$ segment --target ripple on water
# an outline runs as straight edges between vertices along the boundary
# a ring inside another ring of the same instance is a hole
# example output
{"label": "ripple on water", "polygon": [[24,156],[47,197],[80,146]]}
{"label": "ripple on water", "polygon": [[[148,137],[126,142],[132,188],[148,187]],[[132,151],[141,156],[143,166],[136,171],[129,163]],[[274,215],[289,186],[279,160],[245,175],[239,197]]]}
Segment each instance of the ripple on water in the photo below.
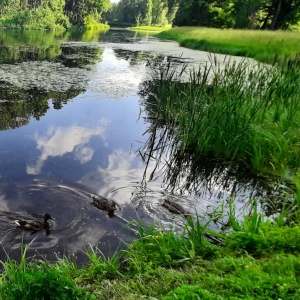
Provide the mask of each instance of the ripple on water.
{"label": "ripple on water", "polygon": [[[12,257],[18,259],[21,254],[21,244],[30,245],[27,255],[30,257],[37,254],[53,261],[59,257],[75,255],[79,264],[85,262],[87,258],[83,251],[97,247],[107,256],[115,252],[121,245],[121,241],[130,242],[138,237],[135,225],[125,226],[133,220],[140,221],[144,224],[151,225],[154,221],[159,220],[158,224],[166,229],[175,228],[182,229],[186,220],[181,216],[172,214],[161,205],[165,197],[181,203],[186,210],[190,210],[194,199],[182,201],[182,197],[160,192],[146,191],[139,193],[132,193],[131,204],[118,203],[117,194],[111,193],[114,200],[117,204],[117,210],[114,217],[110,217],[107,212],[98,209],[91,205],[92,201],[91,194],[95,194],[84,185],[71,183],[34,180],[34,181],[16,185],[7,183],[1,187],[2,193],[0,197],[0,240],[3,247],[0,251],[0,260],[5,259],[7,252]],[[44,230],[34,234],[17,229],[14,220],[19,219],[42,219],[45,213],[49,213],[56,221],[50,220],[52,230],[48,236]]]}
{"label": "ripple on water", "polygon": [[[118,207],[117,215],[111,219],[108,215],[106,211],[102,211],[91,205],[91,192],[83,186],[77,185],[72,185],[50,182],[34,181],[23,185],[13,186],[6,185],[2,187],[1,207],[7,209],[0,212],[0,225],[1,229],[0,240],[3,247],[0,251],[0,260],[5,258],[5,251],[16,258],[20,256],[21,243],[30,244],[29,256],[38,253],[46,257],[51,260],[55,260],[58,256],[74,254],[82,260],[84,256],[82,251],[86,250],[90,247],[99,247],[104,254],[108,255],[116,250],[122,240],[129,243],[135,236],[135,232],[129,228],[123,229],[126,221],[122,213],[131,208],[122,207]],[[33,234],[17,229],[14,220],[19,219],[26,219],[43,218],[44,213],[48,213],[55,218],[55,221],[50,221],[53,229],[48,236],[44,231]]]}

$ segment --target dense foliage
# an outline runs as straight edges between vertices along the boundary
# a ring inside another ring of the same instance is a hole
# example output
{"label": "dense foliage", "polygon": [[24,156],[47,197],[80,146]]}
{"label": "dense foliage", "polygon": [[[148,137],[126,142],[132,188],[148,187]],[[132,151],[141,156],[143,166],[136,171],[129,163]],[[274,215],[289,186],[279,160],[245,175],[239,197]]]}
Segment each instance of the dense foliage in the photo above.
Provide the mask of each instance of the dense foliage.
{"label": "dense foliage", "polygon": [[178,26],[202,26],[224,28],[278,29],[292,29],[296,30],[300,28],[300,0],[176,0],[121,0],[113,5],[110,0],[26,0],[22,1],[16,0],[0,0],[0,26],[12,28],[57,29],[67,28],[72,25],[79,26],[90,26],[105,20],[112,24],[120,24],[141,26],[164,26],[170,24]]}
{"label": "dense foliage", "polygon": [[106,17],[110,22],[115,21],[138,25],[156,25],[160,26],[168,24],[173,24],[179,26],[202,26],[224,28],[241,28],[264,29],[299,29],[300,23],[300,0],[199,0],[121,0],[118,4],[113,6],[112,10]]}
{"label": "dense foliage", "polygon": [[70,21],[73,25],[83,25],[89,23],[100,21],[102,13],[110,9],[111,5],[110,0],[65,0],[65,5],[64,10],[65,14],[69,17]]}
{"label": "dense foliage", "polygon": [[300,0],[294,0],[220,0],[216,1],[212,0],[190,0],[186,1],[181,1],[178,13],[175,20],[175,24],[180,26],[185,25],[202,26],[219,27],[265,29],[286,29],[299,25],[300,11]]}
{"label": "dense foliage", "polygon": [[133,25],[147,25],[145,26],[154,25],[161,26],[169,24],[172,24],[179,6],[180,0],[121,0],[118,4],[113,6],[112,12],[106,17],[110,21],[115,21]]}
{"label": "dense foliage", "polygon": [[97,22],[100,22],[102,13],[108,10],[111,6],[110,0],[31,0],[26,0],[22,1],[16,0],[0,0],[0,26],[12,28],[33,29],[62,29],[67,28],[71,25],[80,25],[78,26],[86,25]]}

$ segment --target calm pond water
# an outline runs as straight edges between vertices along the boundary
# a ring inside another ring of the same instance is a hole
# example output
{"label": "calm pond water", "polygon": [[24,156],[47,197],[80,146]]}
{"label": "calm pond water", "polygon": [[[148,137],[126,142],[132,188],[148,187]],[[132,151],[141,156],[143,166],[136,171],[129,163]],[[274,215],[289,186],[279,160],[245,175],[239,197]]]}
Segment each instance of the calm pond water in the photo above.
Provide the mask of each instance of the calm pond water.
{"label": "calm pond water", "polygon": [[[98,246],[105,255],[115,251],[121,241],[130,242],[136,235],[134,228],[123,228],[130,221],[139,219],[148,224],[158,219],[167,228],[175,224],[179,227],[185,223],[184,217],[173,214],[161,206],[164,199],[170,198],[179,203],[187,210],[202,215],[208,208],[228,200],[233,195],[241,206],[255,195],[261,193],[262,182],[236,169],[234,173],[226,165],[191,155],[179,158],[167,165],[171,139],[163,128],[157,129],[148,112],[142,96],[144,83],[151,79],[151,61],[172,62],[176,67],[186,62],[191,67],[197,67],[201,61],[208,61],[208,53],[181,48],[175,42],[161,41],[147,34],[139,34],[124,30],[111,30],[107,32],[63,33],[35,31],[21,31],[1,30],[0,35],[0,210],[1,241],[0,260],[5,258],[5,250],[14,257],[19,257],[22,239],[27,243],[31,242],[29,254],[39,253],[52,260],[65,254],[76,254],[79,260],[84,260],[83,250]],[[20,217],[29,218],[40,217],[49,212],[56,220],[50,235],[40,232],[36,234],[24,234],[16,228],[13,220]],[[118,208],[115,217],[110,218],[107,214],[91,205],[91,194],[98,194],[114,200]],[[149,160],[150,145],[161,136],[166,137],[163,151],[156,154],[152,151]],[[219,55],[220,62],[225,57]]]}

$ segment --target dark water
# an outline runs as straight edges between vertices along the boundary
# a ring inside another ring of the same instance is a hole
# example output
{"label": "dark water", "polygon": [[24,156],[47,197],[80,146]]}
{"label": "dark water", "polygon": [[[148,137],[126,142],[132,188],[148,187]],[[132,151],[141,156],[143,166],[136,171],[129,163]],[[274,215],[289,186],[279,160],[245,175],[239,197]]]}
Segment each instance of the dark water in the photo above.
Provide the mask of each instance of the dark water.
{"label": "dark water", "polygon": [[[149,112],[142,96],[143,84],[152,77],[148,61],[171,62],[179,67],[183,62],[193,66],[208,60],[207,53],[181,48],[175,43],[160,41],[146,34],[140,35],[129,31],[111,30],[106,32],[65,33],[32,31],[19,31],[1,30],[0,35],[0,208],[1,243],[0,260],[5,258],[5,251],[17,258],[20,254],[20,244],[31,242],[29,255],[38,254],[45,255],[52,260],[65,254],[75,254],[84,261],[83,251],[91,247],[99,247],[104,254],[113,253],[122,241],[129,242],[137,236],[135,230],[125,226],[129,221],[139,219],[149,224],[158,219],[167,228],[176,225],[180,227],[184,224],[184,218],[174,215],[161,206],[164,199],[171,198],[182,205],[185,209],[202,215],[208,208],[227,201],[231,196],[236,196],[238,207],[242,207],[249,199],[262,192],[263,182],[237,169],[233,172],[227,165],[186,153],[169,162],[171,133],[162,127],[158,129]],[[50,235],[40,232],[33,235],[16,229],[13,219],[40,217],[49,212],[56,220]],[[118,209],[115,217],[111,218],[106,213],[91,205],[91,194],[99,194],[116,201]]]}

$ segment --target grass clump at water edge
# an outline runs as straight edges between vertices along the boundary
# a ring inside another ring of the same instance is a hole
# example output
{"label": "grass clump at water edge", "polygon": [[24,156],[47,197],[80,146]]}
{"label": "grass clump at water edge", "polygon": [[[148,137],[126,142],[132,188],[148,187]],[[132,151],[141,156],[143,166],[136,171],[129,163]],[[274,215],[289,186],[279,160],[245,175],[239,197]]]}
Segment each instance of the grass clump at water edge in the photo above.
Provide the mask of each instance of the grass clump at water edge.
{"label": "grass clump at water edge", "polygon": [[201,155],[225,160],[241,164],[255,173],[262,175],[274,175],[284,179],[291,179],[300,167],[300,134],[299,130],[300,116],[300,100],[299,71],[300,60],[288,61],[286,66],[278,67],[273,67],[260,64],[254,65],[245,60],[235,62],[228,59],[224,61],[217,61],[216,57],[210,55],[210,61],[200,66],[198,70],[189,71],[183,70],[177,74],[170,66],[160,68],[158,76],[148,84],[145,103],[151,103],[147,107],[158,120],[164,120],[164,124],[169,128],[175,128],[173,140],[178,144],[177,148],[183,151],[190,150]]}
{"label": "grass clump at water edge", "polygon": [[37,260],[27,261],[25,255],[30,244],[25,247],[25,249],[22,254],[21,261],[18,262],[9,258],[4,262],[2,262],[3,268],[3,272],[0,278],[0,299],[7,299],[11,300],[20,299],[24,300],[43,299],[60,299],[64,300],[81,299],[90,299],[82,288],[77,287],[76,283],[70,275],[70,271],[75,269],[74,264],[66,260],[60,260],[57,264],[53,264],[44,260]]}
{"label": "grass clump at water edge", "polygon": [[139,239],[135,241],[124,250],[106,260],[97,249],[87,252],[90,259],[89,265],[78,269],[72,261],[62,260],[52,264],[40,261],[26,262],[24,255],[20,263],[10,260],[4,263],[4,272],[1,277],[0,284],[0,293],[1,299],[137,299],[145,298],[158,299],[293,299],[300,298],[300,284],[299,280],[300,268],[299,252],[300,240],[300,228],[297,222],[291,227],[281,223],[280,219],[264,219],[258,212],[255,205],[251,215],[246,217],[242,221],[238,220],[232,211],[227,217],[234,226],[227,229],[228,231],[214,234],[220,240],[218,245],[211,244],[205,237],[207,233],[212,234],[206,225],[202,224],[199,217],[194,219],[189,219],[182,234],[176,234],[172,231],[166,231],[153,225],[148,228],[138,225]]}

